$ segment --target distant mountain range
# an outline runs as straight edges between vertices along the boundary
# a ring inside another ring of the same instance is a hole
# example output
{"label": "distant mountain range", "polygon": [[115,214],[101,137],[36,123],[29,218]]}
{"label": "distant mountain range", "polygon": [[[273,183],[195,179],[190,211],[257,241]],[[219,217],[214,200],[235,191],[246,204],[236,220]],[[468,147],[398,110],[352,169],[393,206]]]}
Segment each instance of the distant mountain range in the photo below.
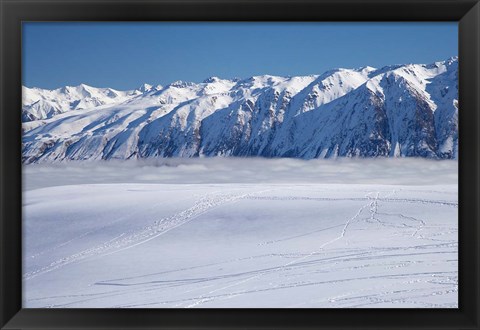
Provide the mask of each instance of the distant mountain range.
{"label": "distant mountain range", "polygon": [[119,91],[109,88],[96,88],[84,85],[49,90],[23,87],[22,125],[23,129],[23,163],[75,160],[126,159],[165,157],[255,156],[262,157],[291,157],[307,159],[341,157],[424,157],[438,159],[455,159],[458,151],[458,59],[454,57],[447,60],[430,64],[411,64],[387,66],[380,69],[369,67],[330,70],[320,75],[285,77],[264,75],[241,80],[229,80],[212,77],[200,83],[178,81],[165,86],[144,85],[132,91]]}

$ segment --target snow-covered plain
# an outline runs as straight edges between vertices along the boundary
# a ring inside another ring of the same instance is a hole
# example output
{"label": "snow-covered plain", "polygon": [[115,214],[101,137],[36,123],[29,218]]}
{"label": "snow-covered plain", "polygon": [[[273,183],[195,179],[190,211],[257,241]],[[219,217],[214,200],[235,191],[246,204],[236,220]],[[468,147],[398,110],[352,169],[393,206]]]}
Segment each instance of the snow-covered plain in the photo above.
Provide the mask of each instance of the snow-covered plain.
{"label": "snow-covered plain", "polygon": [[458,307],[458,238],[457,162],[416,159],[337,160],[249,159],[213,159],[162,160],[157,162],[75,163],[56,165],[25,165],[24,170],[23,222],[24,270],[23,306],[28,308],[45,307],[67,308],[106,307],[140,308],[189,307],[310,307],[339,308]]}

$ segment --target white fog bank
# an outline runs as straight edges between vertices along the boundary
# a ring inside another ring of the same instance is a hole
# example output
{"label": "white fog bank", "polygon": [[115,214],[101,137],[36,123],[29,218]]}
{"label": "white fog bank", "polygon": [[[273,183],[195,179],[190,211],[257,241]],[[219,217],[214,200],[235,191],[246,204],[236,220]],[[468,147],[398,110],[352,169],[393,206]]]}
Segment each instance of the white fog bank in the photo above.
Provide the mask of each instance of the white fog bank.
{"label": "white fog bank", "polygon": [[458,162],[447,160],[440,161],[414,158],[388,159],[354,159],[316,160],[245,158],[199,158],[193,159],[172,158],[144,161],[137,160],[93,162],[70,162],[59,164],[39,164],[25,165],[23,169],[23,178],[24,190],[63,185],[105,183],[158,183],[181,184],[236,183],[301,183],[376,184],[401,185],[442,185],[458,183]]}

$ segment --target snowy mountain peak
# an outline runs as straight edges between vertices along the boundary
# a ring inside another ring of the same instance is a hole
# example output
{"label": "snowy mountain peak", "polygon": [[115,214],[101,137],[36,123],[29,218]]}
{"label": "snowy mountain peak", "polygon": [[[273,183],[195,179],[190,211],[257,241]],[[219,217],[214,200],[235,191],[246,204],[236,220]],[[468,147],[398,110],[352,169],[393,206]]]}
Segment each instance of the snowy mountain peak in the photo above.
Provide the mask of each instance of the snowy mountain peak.
{"label": "snowy mountain peak", "polygon": [[168,85],[168,87],[185,88],[195,86],[196,84],[192,82],[187,82],[180,80],[173,82]]}
{"label": "snowy mountain peak", "polygon": [[356,70],[360,72],[365,72],[367,73],[377,70],[376,68],[369,66],[363,66],[365,67],[361,67]]}
{"label": "snowy mountain peak", "polygon": [[451,64],[455,63],[456,61],[458,64],[458,56],[454,56],[450,57],[450,58],[446,60],[446,63],[450,65]]}
{"label": "snowy mountain peak", "polygon": [[145,83],[141,85],[137,90],[138,90],[143,93],[146,92],[150,91],[153,87],[152,85]]}
{"label": "snowy mountain peak", "polygon": [[256,76],[238,81],[212,77],[199,84],[181,81],[174,82],[163,88],[145,84],[135,91],[120,91],[83,85],[52,90],[24,87],[22,115],[23,121],[23,162],[43,162],[69,160],[118,159],[164,157],[239,156],[315,158],[353,157],[400,157],[457,158],[458,144],[458,58],[453,57],[447,60],[430,64],[411,64],[386,66],[380,69],[367,66],[355,69],[334,69],[319,75],[284,77],[269,75]]}
{"label": "snowy mountain peak", "polygon": [[203,81],[203,83],[212,83],[219,82],[221,79],[220,78],[215,76],[212,76],[208,78]]}
{"label": "snowy mountain peak", "polygon": [[453,56],[455,57],[451,57],[445,61],[444,60],[444,65],[449,66],[453,65],[458,66],[458,56]]}

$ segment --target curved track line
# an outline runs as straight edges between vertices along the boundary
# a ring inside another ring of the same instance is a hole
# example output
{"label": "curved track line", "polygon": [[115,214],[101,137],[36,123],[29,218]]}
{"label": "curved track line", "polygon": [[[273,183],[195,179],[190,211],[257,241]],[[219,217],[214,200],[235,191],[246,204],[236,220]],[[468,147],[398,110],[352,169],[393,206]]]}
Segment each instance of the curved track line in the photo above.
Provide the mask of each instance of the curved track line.
{"label": "curved track line", "polygon": [[39,275],[44,274],[80,260],[90,257],[110,255],[139,245],[147,242],[194,219],[212,209],[224,204],[234,202],[238,200],[254,194],[263,192],[265,191],[259,191],[253,193],[217,195],[211,196],[209,193],[199,200],[191,207],[168,217],[163,218],[154,222],[153,225],[148,226],[133,232],[128,235],[126,234],[120,238],[112,240],[63,258],[57,260],[46,266],[24,274],[22,279],[29,280]]}

